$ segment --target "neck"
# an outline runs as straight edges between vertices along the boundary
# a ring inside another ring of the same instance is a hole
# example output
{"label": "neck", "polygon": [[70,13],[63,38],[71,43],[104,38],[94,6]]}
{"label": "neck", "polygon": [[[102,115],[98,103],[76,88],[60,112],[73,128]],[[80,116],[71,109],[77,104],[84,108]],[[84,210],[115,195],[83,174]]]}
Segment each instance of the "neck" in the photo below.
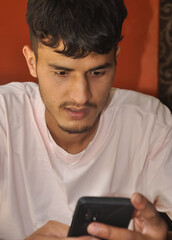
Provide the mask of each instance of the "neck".
{"label": "neck", "polygon": [[97,120],[93,126],[90,129],[83,133],[69,133],[64,131],[58,126],[56,121],[52,115],[46,110],[45,115],[46,123],[52,137],[56,143],[57,144],[66,151],[71,154],[76,154],[82,151],[87,147],[94,137],[96,133],[98,127],[99,119],[97,119]]}

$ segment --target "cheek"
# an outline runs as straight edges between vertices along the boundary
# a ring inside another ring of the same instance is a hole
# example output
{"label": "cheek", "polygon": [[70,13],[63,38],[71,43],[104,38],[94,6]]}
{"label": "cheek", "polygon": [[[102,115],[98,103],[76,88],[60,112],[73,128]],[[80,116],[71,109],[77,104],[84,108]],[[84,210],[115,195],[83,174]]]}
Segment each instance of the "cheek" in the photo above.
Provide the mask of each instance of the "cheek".
{"label": "cheek", "polygon": [[47,96],[48,98],[52,98],[52,97],[57,95],[58,87],[56,86],[56,82],[52,74],[50,74],[45,71],[42,71],[38,73],[38,79],[40,90],[44,96]]}
{"label": "cheek", "polygon": [[43,76],[43,74],[39,74],[38,76],[38,80],[40,92],[42,98],[45,105],[47,106],[48,103],[48,106],[51,102],[55,102],[56,91],[53,83],[51,79],[46,75]]}
{"label": "cheek", "polygon": [[49,79],[47,82],[47,80],[43,81],[40,81],[40,90],[41,96],[46,107],[50,112],[54,113],[58,111],[61,104],[66,101],[66,88],[62,85],[58,85],[60,84],[55,83]]}
{"label": "cheek", "polygon": [[110,82],[106,82],[102,84],[98,84],[92,88],[93,93],[94,92],[93,96],[94,95],[96,99],[100,102],[102,102],[106,101],[106,100],[110,93],[112,85],[112,82],[108,81]]}

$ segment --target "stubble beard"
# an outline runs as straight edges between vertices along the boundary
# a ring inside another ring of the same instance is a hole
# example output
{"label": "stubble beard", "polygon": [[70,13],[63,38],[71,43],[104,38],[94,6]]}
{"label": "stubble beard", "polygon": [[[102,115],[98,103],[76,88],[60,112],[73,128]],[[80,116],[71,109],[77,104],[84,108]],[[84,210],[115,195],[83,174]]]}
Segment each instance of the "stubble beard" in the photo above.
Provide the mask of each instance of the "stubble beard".
{"label": "stubble beard", "polygon": [[58,124],[59,128],[63,131],[69,134],[80,134],[85,133],[92,129],[92,126],[84,126],[84,127],[80,129],[67,127],[63,126]]}
{"label": "stubble beard", "polygon": [[[91,129],[93,129],[95,124],[99,118],[100,113],[97,118],[95,120],[93,124],[85,126],[78,128],[80,127],[76,127],[64,126],[58,123],[58,127],[63,131],[69,134],[80,134],[85,133],[89,131],[91,131]],[[78,107],[78,105],[72,102],[64,102],[66,103],[62,103],[59,108],[63,110],[66,106],[74,106]],[[84,104],[83,107],[94,108],[92,109],[97,109],[97,105],[94,103],[90,103],[88,102]]]}

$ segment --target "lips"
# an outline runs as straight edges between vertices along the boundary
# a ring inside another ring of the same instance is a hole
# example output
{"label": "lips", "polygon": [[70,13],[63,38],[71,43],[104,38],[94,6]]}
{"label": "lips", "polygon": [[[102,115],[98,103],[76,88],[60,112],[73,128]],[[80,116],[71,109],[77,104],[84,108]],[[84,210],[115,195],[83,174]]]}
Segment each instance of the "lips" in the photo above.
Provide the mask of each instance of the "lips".
{"label": "lips", "polygon": [[86,118],[89,112],[89,109],[87,108],[82,109],[74,108],[65,108],[66,113],[67,111],[68,116],[74,120],[81,120],[85,118],[85,116]]}

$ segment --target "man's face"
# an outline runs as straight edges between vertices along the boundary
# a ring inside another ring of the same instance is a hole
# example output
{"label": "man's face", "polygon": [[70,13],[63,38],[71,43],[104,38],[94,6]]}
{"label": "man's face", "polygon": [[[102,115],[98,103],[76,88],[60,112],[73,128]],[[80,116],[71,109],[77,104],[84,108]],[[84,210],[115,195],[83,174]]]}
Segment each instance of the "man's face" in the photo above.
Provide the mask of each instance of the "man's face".
{"label": "man's face", "polygon": [[115,73],[115,63],[114,50],[105,55],[92,53],[85,58],[75,59],[67,57],[57,53],[54,49],[41,45],[38,47],[38,57],[35,69],[35,74],[38,78],[41,96],[46,107],[46,115],[54,119],[57,124],[57,128],[69,133],[80,133],[85,132],[89,129],[91,129],[97,125],[100,114],[105,108],[108,102],[111,88]]}

